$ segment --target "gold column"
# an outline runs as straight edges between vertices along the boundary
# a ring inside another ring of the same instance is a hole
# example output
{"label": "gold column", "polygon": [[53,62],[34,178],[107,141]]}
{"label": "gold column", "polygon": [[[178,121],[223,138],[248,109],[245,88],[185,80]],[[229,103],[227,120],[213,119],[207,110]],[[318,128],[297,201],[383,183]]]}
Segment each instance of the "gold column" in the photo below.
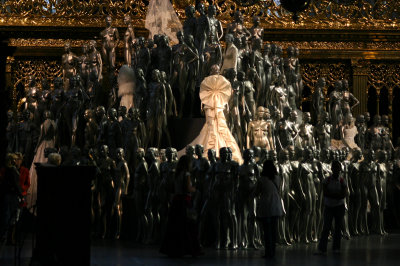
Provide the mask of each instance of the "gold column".
{"label": "gold column", "polygon": [[367,111],[367,107],[368,93],[367,89],[368,75],[370,70],[369,66],[369,62],[365,60],[351,60],[353,73],[353,81],[352,92],[355,97],[360,101],[360,104],[353,109],[353,114],[355,117]]}

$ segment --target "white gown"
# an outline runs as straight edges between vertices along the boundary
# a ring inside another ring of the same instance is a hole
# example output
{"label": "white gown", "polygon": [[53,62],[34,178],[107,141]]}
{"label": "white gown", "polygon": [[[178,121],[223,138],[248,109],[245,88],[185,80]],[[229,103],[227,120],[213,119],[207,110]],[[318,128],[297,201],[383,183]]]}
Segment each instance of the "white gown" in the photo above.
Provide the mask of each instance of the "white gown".
{"label": "white gown", "polygon": [[149,2],[148,9],[145,22],[145,28],[150,31],[150,37],[152,37],[156,34],[163,34],[167,35],[173,44],[177,44],[178,42],[176,35],[177,32],[182,30],[182,25],[170,1],[171,0],[150,0]]}
{"label": "white gown", "polygon": [[[36,214],[35,208],[37,196],[37,176],[36,169],[34,163],[46,163],[47,159],[44,152],[46,148],[54,148],[55,144],[54,135],[52,139],[44,138],[39,145],[36,152],[32,163],[29,171],[30,179],[31,184],[27,192],[27,207],[30,212],[34,212],[35,216]],[[43,137],[53,133],[48,133],[48,130],[52,127],[53,132],[56,128],[55,121],[48,119],[43,122],[41,126],[41,131],[39,139],[42,139]]]}
{"label": "white gown", "polygon": [[228,102],[231,95],[231,86],[229,81],[221,75],[212,75],[204,79],[200,86],[200,99],[201,99],[206,118],[206,122],[200,133],[189,145],[201,144],[204,148],[204,156],[207,156],[208,149],[215,149],[218,158],[219,155],[219,149],[223,147],[230,147],[232,150],[232,159],[242,164],[243,160],[241,154],[240,149],[228,127],[223,111]]}

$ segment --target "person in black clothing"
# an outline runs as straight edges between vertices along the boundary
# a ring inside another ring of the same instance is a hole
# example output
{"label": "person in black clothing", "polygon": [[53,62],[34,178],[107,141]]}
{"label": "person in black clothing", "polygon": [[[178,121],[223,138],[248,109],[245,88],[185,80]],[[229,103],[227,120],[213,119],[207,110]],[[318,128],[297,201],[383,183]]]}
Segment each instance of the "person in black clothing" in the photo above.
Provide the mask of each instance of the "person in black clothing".
{"label": "person in black clothing", "polygon": [[335,228],[333,236],[333,252],[340,252],[341,236],[341,231],[343,224],[343,219],[345,212],[345,198],[347,195],[347,183],[341,175],[342,165],[339,161],[336,160],[332,162],[332,175],[323,180],[323,189],[324,201],[325,209],[324,207],[323,227],[318,248],[318,252],[314,253],[317,255],[322,255],[326,254],[329,234],[331,230],[333,220],[335,220]]}
{"label": "person in black clothing", "polygon": [[187,213],[192,206],[192,200],[191,193],[194,193],[197,189],[192,186],[190,173],[191,171],[191,158],[184,154],[179,160],[176,167],[176,170],[173,182],[174,184],[174,194],[169,211],[166,232],[164,236],[160,252],[172,257],[180,257],[186,255],[190,255],[194,256],[202,255],[198,238],[196,221]]}
{"label": "person in black clothing", "polygon": [[284,216],[284,211],[281,198],[278,191],[278,184],[280,183],[276,168],[272,160],[266,160],[263,165],[261,175],[256,185],[255,191],[255,195],[258,196],[256,207],[256,217],[261,223],[264,231],[265,249],[265,258],[274,258],[275,254],[276,240],[277,236],[278,222],[279,217]]}
{"label": "person in black clothing", "polygon": [[16,162],[17,158],[15,154],[7,154],[6,161],[6,166],[1,170],[0,179],[0,239],[3,240],[6,236],[7,231],[16,221],[21,200],[23,199],[21,187],[19,181],[19,172],[16,167]]}

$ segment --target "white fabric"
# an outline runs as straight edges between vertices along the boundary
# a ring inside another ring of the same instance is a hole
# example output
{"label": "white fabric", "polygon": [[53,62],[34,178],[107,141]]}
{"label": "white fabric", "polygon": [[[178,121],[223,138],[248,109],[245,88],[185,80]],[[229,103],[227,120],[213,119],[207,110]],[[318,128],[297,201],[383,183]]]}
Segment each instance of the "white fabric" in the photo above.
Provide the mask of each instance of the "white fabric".
{"label": "white fabric", "polygon": [[188,145],[202,144],[204,148],[204,156],[206,156],[209,149],[215,149],[218,157],[219,155],[219,149],[223,147],[230,147],[232,150],[232,156],[234,160],[241,164],[243,160],[241,154],[240,150],[226,123],[226,119],[224,115],[224,108],[229,100],[232,90],[229,81],[221,75],[212,75],[204,79],[200,86],[200,98],[204,106],[204,110],[206,118],[206,123],[197,138]]}
{"label": "white fabric", "polygon": [[118,95],[121,99],[120,104],[120,106],[124,106],[128,109],[129,109],[133,106],[135,83],[135,75],[133,69],[126,65],[123,65],[120,70],[119,72],[118,79]]}
{"label": "white fabric", "polygon": [[146,17],[145,24],[145,28],[149,30],[151,39],[155,34],[162,34],[167,35],[173,44],[177,44],[178,42],[176,35],[177,32],[182,30],[182,25],[170,1],[171,0],[150,0]]}

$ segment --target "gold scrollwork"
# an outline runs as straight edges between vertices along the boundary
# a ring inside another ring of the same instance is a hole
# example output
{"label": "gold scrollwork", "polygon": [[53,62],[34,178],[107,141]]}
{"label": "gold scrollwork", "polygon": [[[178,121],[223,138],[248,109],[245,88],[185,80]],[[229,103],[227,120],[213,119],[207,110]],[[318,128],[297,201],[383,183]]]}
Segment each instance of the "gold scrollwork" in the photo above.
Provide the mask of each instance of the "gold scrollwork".
{"label": "gold scrollwork", "polygon": [[55,77],[59,77],[62,76],[61,62],[53,60],[48,60],[44,59],[34,60],[14,59],[11,63],[10,61],[12,77],[11,78],[14,89],[21,84],[24,88],[28,88],[28,79],[30,76],[34,76],[37,83],[37,87],[41,90],[41,81],[46,78],[51,84]]}
{"label": "gold scrollwork", "polygon": [[[358,0],[351,4],[342,4],[329,0],[313,0],[308,9],[300,14],[298,23],[293,22],[291,14],[281,7],[278,1],[270,0],[261,0],[250,6],[246,7],[238,5],[234,0],[213,0],[217,8],[217,16],[225,25],[231,22],[234,12],[238,10],[242,11],[245,19],[245,24],[249,26],[253,16],[260,16],[262,27],[272,29],[283,28],[302,29],[397,29],[400,24],[400,1],[396,0],[377,1],[373,4],[367,0]],[[41,0],[22,1],[18,0],[9,0],[0,5],[0,25],[5,26],[11,25],[16,26],[73,26],[90,27],[102,25],[104,16],[109,15],[115,17],[115,26],[124,26],[123,21],[124,15],[129,14],[133,18],[135,25],[142,26],[147,10],[148,1],[142,0],[123,0],[119,1],[111,0],[60,1],[54,0],[45,1]],[[184,8],[190,4],[194,4],[195,0],[173,0],[173,4],[180,18],[184,19],[185,15]]]}
{"label": "gold scrollwork", "polygon": [[316,61],[318,62],[302,63],[301,68],[304,86],[309,88],[313,94],[318,79],[323,77],[326,81],[326,86],[324,90],[325,95],[328,95],[328,88],[333,88],[335,80],[348,79],[350,83],[352,79],[351,73],[352,69],[350,64],[342,63],[344,62],[330,63],[320,62]]}

